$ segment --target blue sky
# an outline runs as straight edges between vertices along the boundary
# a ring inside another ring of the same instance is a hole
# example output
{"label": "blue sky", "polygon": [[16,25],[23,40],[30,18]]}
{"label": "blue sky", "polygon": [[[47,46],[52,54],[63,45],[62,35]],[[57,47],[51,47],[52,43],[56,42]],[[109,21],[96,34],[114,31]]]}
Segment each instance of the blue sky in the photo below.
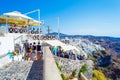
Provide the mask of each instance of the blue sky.
{"label": "blue sky", "polygon": [[[20,11],[21,13],[25,13],[39,8],[41,12],[41,20],[45,20],[45,24],[50,26],[52,31],[57,31],[57,18],[59,15],[60,21],[60,30],[62,33],[71,34],[89,35],[104,36],[109,36],[120,37],[120,0],[0,0],[0,14],[7,12],[14,11]],[[36,19],[37,19],[37,13],[35,13],[27,15],[30,16]]]}

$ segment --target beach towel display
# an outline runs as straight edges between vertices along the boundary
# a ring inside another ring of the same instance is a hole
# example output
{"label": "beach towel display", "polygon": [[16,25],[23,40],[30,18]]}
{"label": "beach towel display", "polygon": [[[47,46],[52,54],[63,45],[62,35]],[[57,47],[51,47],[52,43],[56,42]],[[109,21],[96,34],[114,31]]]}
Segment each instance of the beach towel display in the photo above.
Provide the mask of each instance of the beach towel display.
{"label": "beach towel display", "polygon": [[34,34],[34,30],[33,31],[32,29],[31,34]]}
{"label": "beach towel display", "polygon": [[18,30],[20,31],[18,32],[23,33],[23,29],[22,28]]}
{"label": "beach towel display", "polygon": [[13,28],[10,28],[8,29],[9,33],[13,33],[14,29],[13,31]]}
{"label": "beach towel display", "polygon": [[35,34],[39,34],[39,33],[38,29],[36,32],[35,30]]}
{"label": "beach towel display", "polygon": [[15,33],[19,33],[18,32],[17,28],[16,30],[14,30]]}
{"label": "beach towel display", "polygon": [[34,40],[38,39],[37,38],[34,34],[33,39]]}

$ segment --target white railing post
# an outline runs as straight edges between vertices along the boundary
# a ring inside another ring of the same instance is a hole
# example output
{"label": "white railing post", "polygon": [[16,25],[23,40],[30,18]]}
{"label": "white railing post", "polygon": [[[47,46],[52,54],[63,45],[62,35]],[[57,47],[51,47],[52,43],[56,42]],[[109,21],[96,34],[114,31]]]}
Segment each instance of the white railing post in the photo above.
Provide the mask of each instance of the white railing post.
{"label": "white railing post", "polygon": [[8,31],[8,17],[6,15],[6,35]]}
{"label": "white railing post", "polygon": [[59,24],[59,16],[58,19],[58,41],[59,39],[59,35],[60,31]]}

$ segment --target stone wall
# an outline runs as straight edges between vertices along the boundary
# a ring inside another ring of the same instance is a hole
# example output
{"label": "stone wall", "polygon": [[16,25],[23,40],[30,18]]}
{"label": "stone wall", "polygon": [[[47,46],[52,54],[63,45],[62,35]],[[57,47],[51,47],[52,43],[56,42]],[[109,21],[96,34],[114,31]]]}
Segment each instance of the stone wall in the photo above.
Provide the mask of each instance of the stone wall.
{"label": "stone wall", "polygon": [[76,70],[77,71],[77,75],[79,71],[82,66],[82,65],[87,64],[88,68],[88,73],[85,74],[85,75],[89,80],[92,76],[92,68],[93,62],[90,60],[72,60],[68,59],[55,56],[54,57],[56,62],[58,62],[58,64],[62,67],[61,71],[62,73],[67,75],[71,75],[73,70]]}
{"label": "stone wall", "polygon": [[51,52],[48,46],[44,46],[43,51],[44,54],[45,52],[44,57],[44,79],[42,80],[62,80],[61,75],[60,77],[60,73],[56,65],[53,54]]}

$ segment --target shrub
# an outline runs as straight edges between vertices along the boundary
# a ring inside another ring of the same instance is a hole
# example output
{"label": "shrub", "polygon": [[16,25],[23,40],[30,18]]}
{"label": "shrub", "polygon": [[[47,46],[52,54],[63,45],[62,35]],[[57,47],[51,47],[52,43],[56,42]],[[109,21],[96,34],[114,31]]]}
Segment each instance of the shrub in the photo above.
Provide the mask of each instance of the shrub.
{"label": "shrub", "polygon": [[64,74],[61,74],[62,80],[65,80],[65,78]]}
{"label": "shrub", "polygon": [[62,80],[68,80],[70,79],[63,74],[61,74]]}
{"label": "shrub", "polygon": [[100,71],[96,70],[93,71],[93,76],[92,80],[107,80],[107,79],[104,74]]}
{"label": "shrub", "polygon": [[58,66],[58,68],[61,72],[62,69],[62,66]]}
{"label": "shrub", "polygon": [[57,67],[61,72],[62,66],[59,65],[57,61],[56,63]]}
{"label": "shrub", "polygon": [[82,72],[83,74],[87,72],[88,72],[88,68],[87,64],[85,64],[81,67],[80,72]]}
{"label": "shrub", "polygon": [[58,62],[56,62],[57,68],[59,66]]}
{"label": "shrub", "polygon": [[76,70],[73,70],[72,73],[73,78],[76,74]]}
{"label": "shrub", "polygon": [[88,72],[88,68],[87,64],[84,64],[79,71],[78,75],[79,79],[82,71],[83,75],[84,73]]}
{"label": "shrub", "polygon": [[79,71],[78,76],[80,79],[81,73],[81,72]]}

